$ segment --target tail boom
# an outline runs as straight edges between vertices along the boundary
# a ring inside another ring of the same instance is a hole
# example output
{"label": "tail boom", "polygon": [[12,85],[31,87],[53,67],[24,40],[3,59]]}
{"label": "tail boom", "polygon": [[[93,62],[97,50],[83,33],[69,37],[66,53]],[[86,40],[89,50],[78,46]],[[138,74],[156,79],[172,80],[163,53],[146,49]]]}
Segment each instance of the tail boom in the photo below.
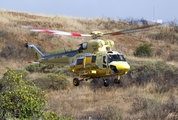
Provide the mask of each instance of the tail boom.
{"label": "tail boom", "polygon": [[44,56],[44,54],[34,45],[32,44],[27,47],[31,49],[32,49],[35,54],[36,59],[38,60],[43,58]]}

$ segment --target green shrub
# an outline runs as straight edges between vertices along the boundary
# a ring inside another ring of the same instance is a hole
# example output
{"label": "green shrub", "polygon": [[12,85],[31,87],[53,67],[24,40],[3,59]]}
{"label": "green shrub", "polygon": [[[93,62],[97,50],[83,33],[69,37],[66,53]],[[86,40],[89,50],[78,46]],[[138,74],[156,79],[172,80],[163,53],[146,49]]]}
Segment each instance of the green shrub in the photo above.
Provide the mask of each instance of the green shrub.
{"label": "green shrub", "polygon": [[34,64],[30,65],[28,65],[24,68],[28,71],[31,72],[42,72],[47,66],[43,64]]}
{"label": "green shrub", "polygon": [[148,44],[144,44],[142,45],[135,49],[137,50],[134,52],[134,56],[145,57],[150,57],[152,55],[152,51],[149,45]]}
{"label": "green shrub", "polygon": [[50,81],[51,82],[50,87],[51,88],[55,90],[62,89],[64,89],[68,87],[70,83],[66,78],[64,75],[51,73],[51,74],[48,75],[48,77]]}
{"label": "green shrub", "polygon": [[48,75],[44,77],[38,78],[32,81],[37,85],[37,86],[43,89],[52,89],[54,90],[65,89],[70,85],[70,81],[67,79],[65,75],[61,74],[50,73],[49,75],[48,73]]}
{"label": "green shrub", "polygon": [[139,61],[137,62],[129,61],[130,66],[131,64],[131,69],[126,76],[122,76],[122,87],[130,87],[131,85],[135,85],[142,86],[146,85],[149,83],[154,83],[155,86],[157,86],[152,89],[153,92],[160,93],[164,93],[169,91],[174,88],[177,88],[178,82],[177,83],[178,73],[178,68],[177,68],[174,66],[166,63],[162,61]]}
{"label": "green shrub", "polygon": [[[1,90],[0,95],[0,119],[20,119],[37,120],[35,119],[50,120],[72,120],[74,119],[70,117],[60,116],[55,114],[55,113],[46,111],[48,110],[46,105],[45,92],[35,86],[32,82],[27,80],[23,80],[25,74],[23,72],[12,70],[8,68],[7,69],[7,70],[0,82],[3,87],[3,90]],[[63,85],[61,86],[63,87],[67,84],[65,77],[61,75],[56,75],[50,74],[49,76],[54,82],[57,78],[58,81],[62,80],[60,81],[62,82],[56,82]],[[57,84],[56,83],[52,83],[55,84]]]}
{"label": "green shrub", "polygon": [[72,119],[74,118],[70,117],[59,116],[52,112],[45,112],[43,115],[43,119],[46,120],[74,120]]}
{"label": "green shrub", "polygon": [[8,68],[2,80],[3,90],[0,94],[0,105],[1,103],[0,109],[0,113],[1,119],[8,118],[14,118],[25,119],[23,118],[30,119],[34,119],[39,118],[42,116],[45,104],[46,101],[44,96],[44,92],[34,86],[34,84],[28,81],[25,81],[21,78],[23,78],[23,74],[19,72],[16,72]]}

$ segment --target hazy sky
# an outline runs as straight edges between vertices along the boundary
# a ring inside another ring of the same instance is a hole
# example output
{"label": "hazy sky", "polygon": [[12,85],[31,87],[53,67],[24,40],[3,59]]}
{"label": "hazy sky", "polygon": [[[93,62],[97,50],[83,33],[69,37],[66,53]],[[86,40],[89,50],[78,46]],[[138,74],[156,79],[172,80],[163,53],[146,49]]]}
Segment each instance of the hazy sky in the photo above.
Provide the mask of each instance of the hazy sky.
{"label": "hazy sky", "polygon": [[3,10],[11,10],[19,12],[23,12],[39,14],[52,15],[60,15],[71,16],[89,18],[96,18],[109,17],[113,19],[117,19],[119,18],[124,19],[131,18],[136,19],[140,19],[142,18],[148,20],[152,20],[153,18],[158,19],[162,19],[163,21],[164,22],[176,20],[178,19],[178,0],[1,0],[0,5],[0,9]]}

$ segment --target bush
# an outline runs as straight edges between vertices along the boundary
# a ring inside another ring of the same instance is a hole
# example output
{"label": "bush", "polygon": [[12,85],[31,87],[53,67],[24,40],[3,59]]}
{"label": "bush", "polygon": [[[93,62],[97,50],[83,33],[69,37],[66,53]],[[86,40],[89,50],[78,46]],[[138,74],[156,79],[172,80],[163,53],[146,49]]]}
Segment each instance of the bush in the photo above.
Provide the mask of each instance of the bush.
{"label": "bush", "polygon": [[[7,69],[7,70],[0,82],[3,87],[3,89],[0,93],[0,119],[7,119],[5,118],[12,119],[28,119],[33,120],[31,119],[54,120],[70,120],[74,119],[70,117],[59,116],[52,112],[48,112],[47,109],[45,96],[45,92],[35,86],[31,81],[25,80],[26,81],[23,80],[24,76],[24,73],[22,72],[12,70],[8,68]],[[49,75],[49,77],[54,79],[57,78],[63,78],[62,81],[65,78],[53,75]],[[64,83],[66,82],[61,82]]]}
{"label": "bush", "polygon": [[164,63],[166,62],[158,61],[147,61],[149,62],[143,61],[134,62],[132,61],[128,61],[131,66],[132,66],[131,69],[126,76],[122,76],[122,80],[121,84],[123,88],[125,88],[129,87],[133,85],[143,86],[148,84],[150,83],[154,83],[155,86],[153,92],[156,92],[163,93],[167,92],[172,89],[177,87],[178,83],[177,81],[178,75],[178,68],[175,67],[171,65]]}
{"label": "bush", "polygon": [[68,87],[70,83],[69,82],[64,75],[58,74],[60,75],[52,73],[48,75],[48,77],[51,83],[50,88],[55,89],[53,90],[64,89]]}
{"label": "bush", "polygon": [[163,94],[155,94],[153,99],[147,98],[138,97],[133,98],[132,110],[128,111],[128,113],[132,116],[126,119],[133,119],[154,120],[176,120],[178,116],[177,111],[178,111],[178,107],[175,102],[176,98],[172,95],[168,96],[170,97],[168,101],[164,102],[162,100]]}
{"label": "bush", "polygon": [[34,119],[39,118],[42,116],[45,104],[45,101],[44,92],[34,86],[34,84],[28,81],[25,81],[21,78],[23,78],[23,74],[19,72],[16,72],[8,68],[2,80],[3,90],[0,94],[0,105],[1,103],[0,110],[1,110],[0,113],[1,119],[8,118],[17,118],[22,119],[26,118],[27,119]]}
{"label": "bush", "polygon": [[134,53],[134,56],[143,57],[150,57],[152,55],[152,51],[149,45],[148,44],[144,44],[140,46],[139,46]]}
{"label": "bush", "polygon": [[[22,43],[17,42],[16,44],[18,44],[18,46],[16,45],[15,47],[14,43],[7,43],[7,45],[2,48],[0,52],[0,56],[1,58],[5,58],[6,60],[9,59],[18,59],[27,60],[32,59],[34,55],[31,53],[26,51],[28,50],[24,47],[23,48],[24,44]],[[20,47],[21,49],[18,48]]]}
{"label": "bush", "polygon": [[33,65],[29,65],[25,67],[26,70],[30,72],[42,72],[47,66],[43,64],[31,64]]}
{"label": "bush", "polygon": [[59,116],[52,112],[45,112],[43,116],[43,119],[46,120],[74,120],[72,119],[74,118],[70,117]]}
{"label": "bush", "polygon": [[33,80],[35,84],[39,87],[43,89],[52,89],[54,90],[65,89],[70,85],[70,81],[68,80],[67,80],[66,76],[62,75],[64,74],[59,74],[51,73],[47,75],[47,78],[46,76],[41,78],[36,78],[38,79]]}

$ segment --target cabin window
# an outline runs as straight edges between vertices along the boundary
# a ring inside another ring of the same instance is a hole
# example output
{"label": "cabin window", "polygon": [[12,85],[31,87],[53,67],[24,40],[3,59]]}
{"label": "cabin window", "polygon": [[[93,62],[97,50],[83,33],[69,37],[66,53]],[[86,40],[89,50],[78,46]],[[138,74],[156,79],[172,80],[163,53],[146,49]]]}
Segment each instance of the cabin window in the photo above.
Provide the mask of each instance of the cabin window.
{"label": "cabin window", "polygon": [[90,62],[94,63],[96,60],[96,56],[92,56],[92,61]]}
{"label": "cabin window", "polygon": [[83,59],[77,59],[77,65],[82,64],[83,64]]}

